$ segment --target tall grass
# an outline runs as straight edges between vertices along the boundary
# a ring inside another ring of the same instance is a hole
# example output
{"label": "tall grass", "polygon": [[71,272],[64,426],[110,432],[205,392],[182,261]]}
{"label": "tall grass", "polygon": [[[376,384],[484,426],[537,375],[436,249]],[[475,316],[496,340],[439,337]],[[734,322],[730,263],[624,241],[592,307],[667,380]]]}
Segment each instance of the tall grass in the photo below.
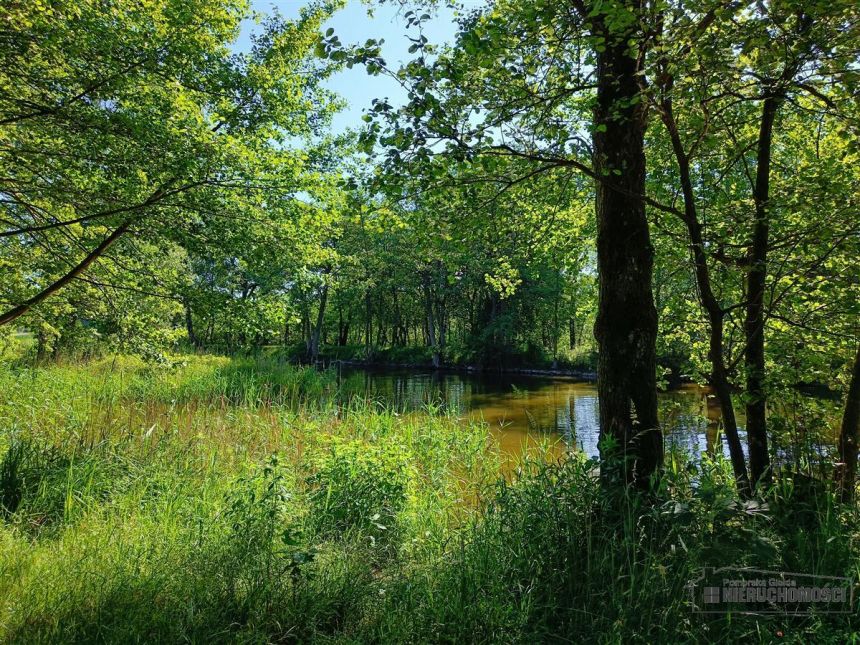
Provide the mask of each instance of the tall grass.
{"label": "tall grass", "polygon": [[427,569],[422,576],[403,580],[393,593],[380,632],[393,642],[717,642],[856,642],[858,621],[855,615],[768,616],[758,615],[713,616],[693,613],[688,585],[706,567],[728,566],[857,577],[860,572],[856,544],[857,514],[839,509],[829,495],[817,500],[793,499],[795,492],[782,487],[766,503],[738,504],[726,463],[704,463],[701,469],[686,467],[667,476],[660,491],[646,501],[623,493],[621,499],[612,499],[593,476],[594,462],[575,456],[558,464],[524,463],[516,482],[500,481],[495,495],[476,523],[447,554],[444,567]]}
{"label": "tall grass", "polygon": [[140,639],[179,640],[304,638],[360,625],[365,608],[377,605],[380,570],[419,558],[435,549],[470,506],[496,474],[493,448],[484,427],[462,425],[444,415],[403,417],[365,401],[338,404],[333,375],[266,361],[203,357],[172,369],[153,368],[127,358],[76,365],[0,370],[0,513],[0,640],[124,641]]}
{"label": "tall grass", "polygon": [[527,459],[512,476],[500,477],[502,459],[484,426],[460,421],[430,407],[424,414],[402,414],[361,398],[342,401],[334,374],[287,366],[273,359],[189,358],[158,369],[123,357],[78,365],[0,368],[0,640],[8,642],[308,642],[616,642],[773,640],[845,642],[855,637],[855,616],[701,618],[692,612],[685,586],[702,566],[731,565],[858,577],[857,513],[836,505],[827,491],[812,491],[786,479],[756,508],[737,504],[727,464],[707,461],[694,467],[679,455],[671,456],[661,488],[648,500],[608,496],[594,476],[594,463],[578,455],[556,463]]}

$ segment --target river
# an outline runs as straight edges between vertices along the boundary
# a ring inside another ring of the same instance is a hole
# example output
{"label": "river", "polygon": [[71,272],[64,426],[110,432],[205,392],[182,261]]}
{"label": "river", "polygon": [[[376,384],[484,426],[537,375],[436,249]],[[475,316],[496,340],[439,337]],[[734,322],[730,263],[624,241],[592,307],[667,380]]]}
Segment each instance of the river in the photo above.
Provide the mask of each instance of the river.
{"label": "river", "polygon": [[[402,412],[420,410],[429,405],[443,407],[452,414],[485,422],[499,442],[502,452],[510,456],[519,456],[526,446],[551,444],[553,452],[580,450],[591,456],[598,455],[599,423],[597,388],[595,384],[564,377],[549,377],[507,373],[377,370],[343,368],[340,377],[342,391],[380,401]],[[667,447],[674,446],[692,455],[715,450],[719,416],[719,405],[706,389],[690,384],[658,395]]]}

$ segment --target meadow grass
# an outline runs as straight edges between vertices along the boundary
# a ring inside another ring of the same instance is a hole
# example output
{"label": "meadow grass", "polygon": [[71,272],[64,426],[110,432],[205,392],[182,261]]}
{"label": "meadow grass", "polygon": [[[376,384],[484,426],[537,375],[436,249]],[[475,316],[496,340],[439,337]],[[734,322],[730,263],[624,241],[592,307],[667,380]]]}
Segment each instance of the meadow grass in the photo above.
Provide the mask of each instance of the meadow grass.
{"label": "meadow grass", "polygon": [[827,491],[810,496],[783,479],[762,506],[737,504],[728,466],[720,460],[693,465],[681,455],[670,455],[662,484],[647,501],[631,495],[609,496],[594,476],[595,463],[577,454],[556,463],[526,456],[517,471],[502,477],[502,459],[486,428],[432,408],[421,414],[400,414],[373,401],[339,397],[336,374],[286,365],[275,359],[196,356],[155,367],[125,356],[80,364],[0,367],[0,640],[7,642],[560,642],[789,641],[845,642],[857,638],[855,616],[754,617],[739,615],[706,618],[692,612],[686,585],[703,566],[739,566],[858,577],[857,510],[838,506]]}

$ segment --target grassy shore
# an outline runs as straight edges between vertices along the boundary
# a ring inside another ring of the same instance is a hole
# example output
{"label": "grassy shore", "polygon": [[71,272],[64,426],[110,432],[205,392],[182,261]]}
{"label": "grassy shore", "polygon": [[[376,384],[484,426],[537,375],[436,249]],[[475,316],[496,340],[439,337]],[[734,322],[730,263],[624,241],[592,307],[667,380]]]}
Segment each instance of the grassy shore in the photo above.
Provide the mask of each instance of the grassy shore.
{"label": "grassy shore", "polygon": [[798,617],[704,616],[692,612],[685,585],[705,566],[738,566],[859,577],[857,510],[837,506],[827,492],[804,496],[785,479],[761,506],[737,504],[726,463],[706,461],[693,467],[682,456],[670,456],[665,481],[648,503],[629,496],[611,499],[593,477],[593,463],[578,455],[556,464],[528,455],[518,473],[502,478],[500,456],[486,428],[433,410],[402,416],[370,400],[341,401],[332,374],[282,365],[274,360],[195,356],[156,368],[123,356],[85,364],[0,367],[0,638],[9,642],[270,642],[582,642],[736,641],[841,642],[856,640],[856,616],[818,615]]}

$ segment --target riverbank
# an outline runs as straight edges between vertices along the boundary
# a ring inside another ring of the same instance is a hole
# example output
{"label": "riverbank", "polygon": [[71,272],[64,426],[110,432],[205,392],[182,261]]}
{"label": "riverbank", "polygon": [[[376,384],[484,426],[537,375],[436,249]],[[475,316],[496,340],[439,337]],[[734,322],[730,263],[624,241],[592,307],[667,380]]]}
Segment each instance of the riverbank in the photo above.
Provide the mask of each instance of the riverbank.
{"label": "riverbank", "polygon": [[[341,363],[359,367],[375,369],[432,369],[450,371],[525,374],[579,378],[588,381],[596,381],[597,355],[593,348],[585,347],[563,352],[554,359],[537,352],[532,353],[511,351],[480,355],[454,347],[446,352],[440,365],[434,367],[432,353],[428,347],[420,346],[373,348],[370,352],[364,345],[326,345],[321,348],[318,360],[323,364]],[[278,350],[292,361],[297,362],[307,361],[306,347],[302,344],[283,346]]]}
{"label": "riverbank", "polygon": [[793,616],[696,613],[687,586],[706,567],[732,566],[858,578],[860,554],[855,536],[860,529],[856,507],[840,507],[826,491],[802,491],[782,476],[768,498],[750,506],[737,501],[729,465],[718,456],[693,464],[677,453],[668,454],[663,481],[647,501],[627,493],[616,499],[592,476],[595,463],[580,453],[549,461],[538,450],[525,455],[511,478],[501,478],[498,448],[484,426],[430,411],[406,415],[356,400],[350,407],[336,404],[337,379],[333,372],[287,366],[274,359],[188,356],[161,367],[122,357],[80,364],[0,368],[0,642],[511,642],[592,641],[601,643],[672,642],[849,642],[858,629],[856,601],[852,613]]}
{"label": "riverbank", "polygon": [[[492,373],[571,378],[586,382],[597,382],[597,353],[595,348],[587,345],[561,351],[554,359],[539,352],[503,351],[495,354],[485,353],[481,355],[455,348],[447,351],[441,364],[434,367],[431,349],[421,346],[374,348],[370,353],[364,345],[326,345],[321,348],[318,360],[322,365],[341,364],[368,369],[401,369],[430,370],[471,373]],[[658,357],[658,364],[665,374],[665,386],[671,389],[694,381],[685,372],[683,358],[674,355]],[[278,353],[283,353],[292,363],[301,364],[308,362],[305,344],[295,344],[271,349]]]}
{"label": "riverbank", "polygon": [[495,368],[473,365],[443,365],[435,366],[431,363],[401,363],[355,360],[332,360],[327,362],[323,360],[322,365],[334,367],[338,365],[374,370],[388,370],[392,369],[405,370],[428,370],[457,373],[489,373],[518,374],[532,376],[566,377],[585,382],[593,383],[597,381],[597,371],[572,369],[531,368],[512,367],[508,368],[499,367]]}

